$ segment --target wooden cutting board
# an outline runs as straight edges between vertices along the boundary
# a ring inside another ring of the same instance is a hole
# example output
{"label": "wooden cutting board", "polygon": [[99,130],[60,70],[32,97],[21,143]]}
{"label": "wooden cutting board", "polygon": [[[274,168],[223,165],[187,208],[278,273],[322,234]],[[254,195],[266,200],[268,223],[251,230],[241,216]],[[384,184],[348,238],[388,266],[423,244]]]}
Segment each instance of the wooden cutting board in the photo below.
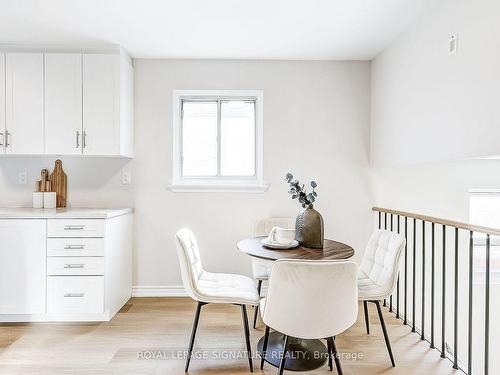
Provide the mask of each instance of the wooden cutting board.
{"label": "wooden cutting board", "polygon": [[66,207],[67,195],[67,177],[63,170],[62,165],[62,160],[56,160],[54,170],[50,175],[51,186],[51,190],[56,193],[56,208],[62,208]]}

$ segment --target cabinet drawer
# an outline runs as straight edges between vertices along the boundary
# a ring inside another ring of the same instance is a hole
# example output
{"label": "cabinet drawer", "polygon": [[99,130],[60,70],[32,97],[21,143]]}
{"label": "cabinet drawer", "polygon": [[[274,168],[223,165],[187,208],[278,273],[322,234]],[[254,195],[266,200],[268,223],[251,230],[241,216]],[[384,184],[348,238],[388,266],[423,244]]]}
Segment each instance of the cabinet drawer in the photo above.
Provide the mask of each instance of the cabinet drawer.
{"label": "cabinet drawer", "polygon": [[104,280],[103,276],[49,276],[47,282],[47,313],[102,313],[104,309]]}
{"label": "cabinet drawer", "polygon": [[104,238],[49,238],[47,241],[47,256],[51,257],[52,256],[104,256],[105,242]]}
{"label": "cabinet drawer", "polygon": [[62,275],[83,275],[87,276],[104,275],[104,257],[49,257],[47,260],[47,274],[59,276]]}
{"label": "cabinet drawer", "polygon": [[89,220],[79,219],[65,220],[67,219],[53,219],[47,221],[47,233],[48,237],[72,237],[76,238],[83,237],[104,237],[105,233],[105,220],[101,219],[93,219]]}

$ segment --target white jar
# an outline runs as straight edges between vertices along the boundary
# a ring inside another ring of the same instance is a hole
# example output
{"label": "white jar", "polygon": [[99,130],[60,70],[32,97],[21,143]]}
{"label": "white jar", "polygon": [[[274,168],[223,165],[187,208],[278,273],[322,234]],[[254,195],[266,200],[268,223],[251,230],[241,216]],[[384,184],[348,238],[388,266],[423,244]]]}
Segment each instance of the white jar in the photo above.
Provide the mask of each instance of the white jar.
{"label": "white jar", "polygon": [[56,207],[56,192],[44,192],[43,195],[43,207],[47,209],[55,209]]}

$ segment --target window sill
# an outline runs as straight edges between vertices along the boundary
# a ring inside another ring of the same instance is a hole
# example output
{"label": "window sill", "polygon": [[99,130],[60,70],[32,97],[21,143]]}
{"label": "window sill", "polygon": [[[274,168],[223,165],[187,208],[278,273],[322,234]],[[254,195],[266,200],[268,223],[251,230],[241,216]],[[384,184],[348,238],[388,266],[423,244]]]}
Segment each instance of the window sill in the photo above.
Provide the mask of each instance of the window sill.
{"label": "window sill", "polygon": [[198,192],[209,193],[263,193],[267,191],[269,187],[269,184],[189,184],[177,183],[168,185],[168,189],[173,192],[178,193],[194,193]]}

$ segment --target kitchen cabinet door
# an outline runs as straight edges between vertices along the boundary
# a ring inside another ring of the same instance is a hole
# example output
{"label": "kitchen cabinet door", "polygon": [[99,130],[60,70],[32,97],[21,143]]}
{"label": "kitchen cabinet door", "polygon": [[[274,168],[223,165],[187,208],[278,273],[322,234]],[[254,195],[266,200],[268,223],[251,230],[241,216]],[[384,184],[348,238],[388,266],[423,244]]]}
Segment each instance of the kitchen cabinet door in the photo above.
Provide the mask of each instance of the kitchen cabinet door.
{"label": "kitchen cabinet door", "polygon": [[5,54],[0,52],[0,155],[5,154]]}
{"label": "kitchen cabinet door", "polygon": [[120,98],[119,94],[120,86],[120,64],[119,55],[105,54],[84,54],[83,61],[83,155],[116,156],[120,154]]}
{"label": "kitchen cabinet door", "polygon": [[39,155],[44,153],[44,114],[43,91],[43,53],[6,53],[6,122],[5,141],[7,154]]}
{"label": "kitchen cabinet door", "polygon": [[45,55],[45,154],[62,155],[74,155],[82,154],[82,54],[62,54],[50,53]]}
{"label": "kitchen cabinet door", "polygon": [[0,314],[44,314],[46,309],[46,220],[22,220],[0,220]]}

